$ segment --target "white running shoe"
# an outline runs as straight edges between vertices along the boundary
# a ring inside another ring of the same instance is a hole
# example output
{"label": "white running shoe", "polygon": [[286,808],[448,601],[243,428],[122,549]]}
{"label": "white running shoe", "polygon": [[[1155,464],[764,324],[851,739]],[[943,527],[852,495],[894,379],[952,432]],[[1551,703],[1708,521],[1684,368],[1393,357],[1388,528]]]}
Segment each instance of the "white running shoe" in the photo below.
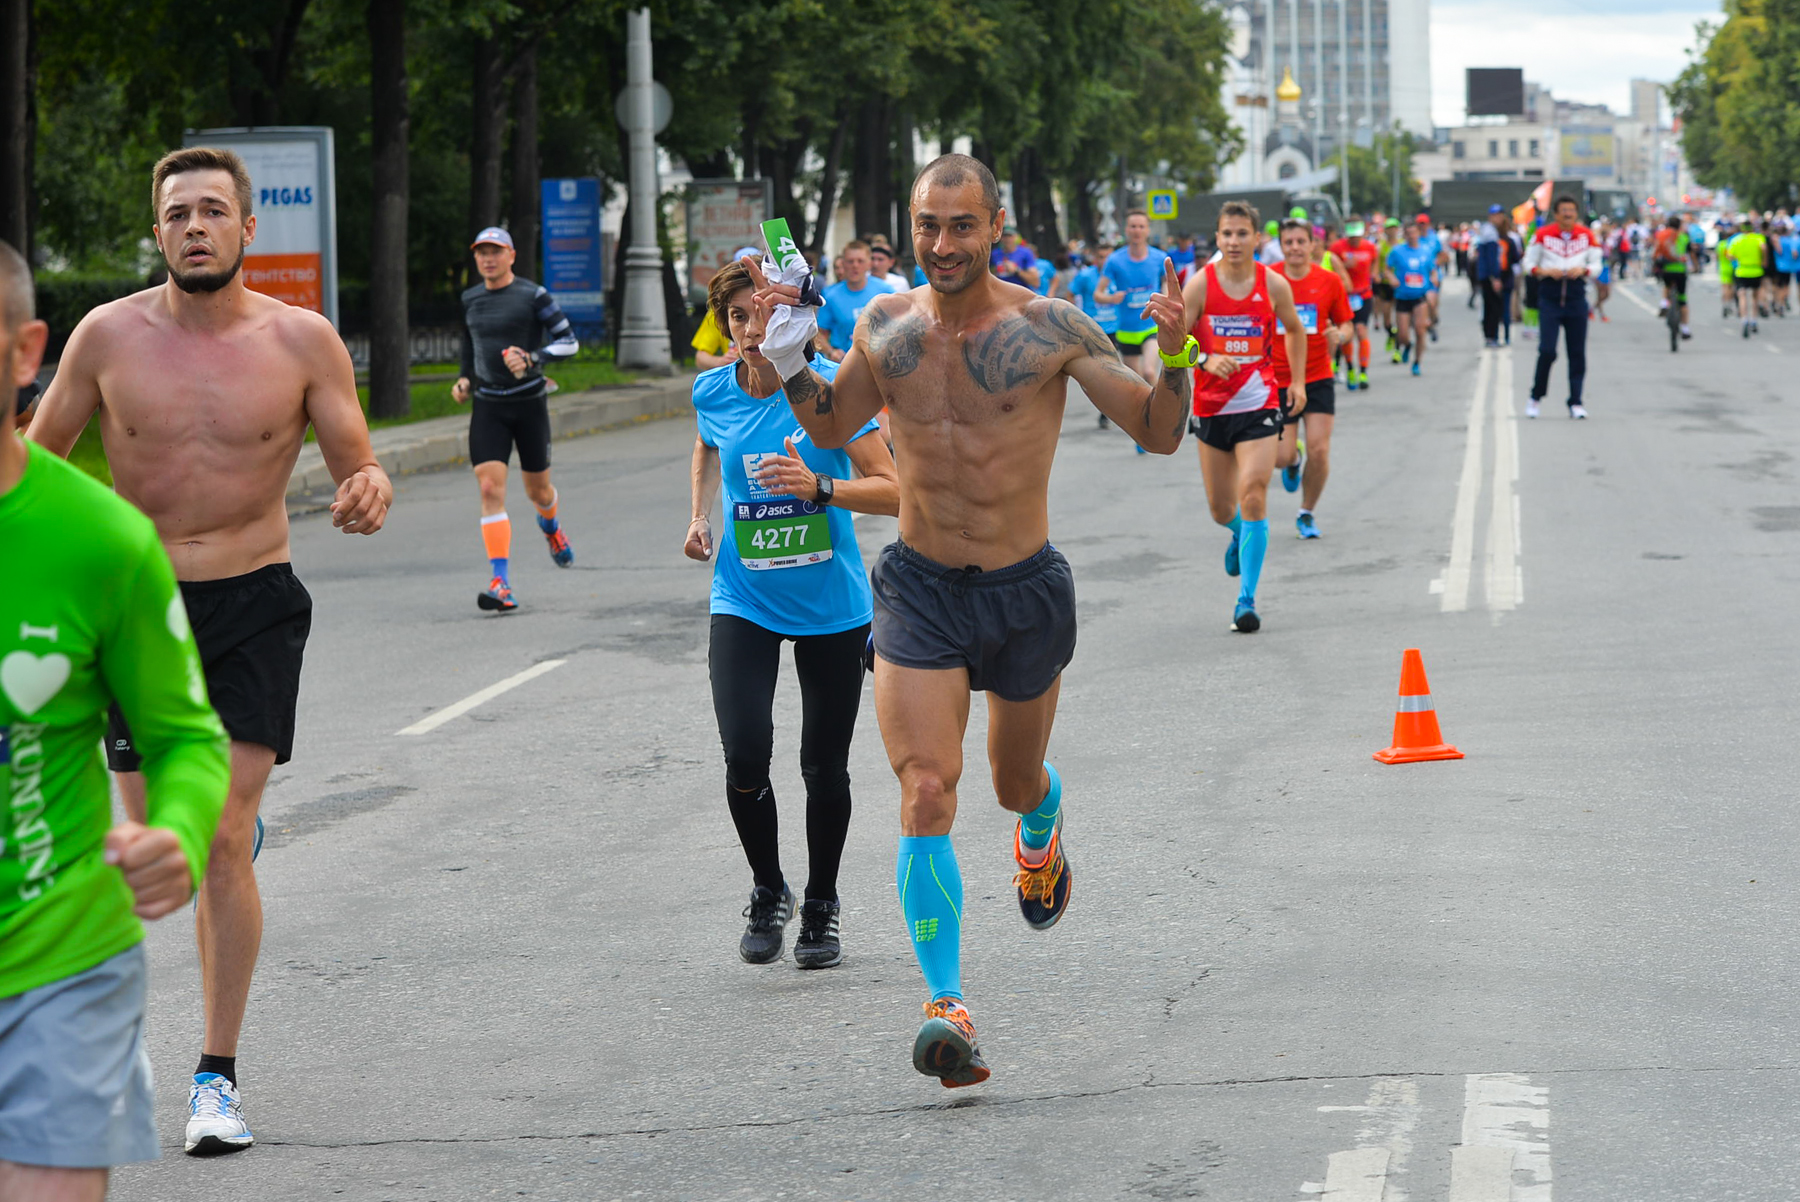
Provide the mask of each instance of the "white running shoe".
{"label": "white running shoe", "polygon": [[190,1117],[186,1126],[185,1149],[189,1155],[211,1155],[243,1150],[253,1145],[254,1137],[243,1115],[238,1092],[227,1077],[211,1073],[200,1073],[195,1076],[190,1092]]}
{"label": "white running shoe", "polygon": [[1580,420],[1585,420],[1588,416],[1587,412],[1583,406],[1579,404],[1571,404],[1569,407],[1569,412],[1571,419]]}
{"label": "white running shoe", "polygon": [[1526,410],[1526,415],[1528,419],[1536,419],[1539,415],[1540,409],[1539,402],[1535,399],[1528,399]]}

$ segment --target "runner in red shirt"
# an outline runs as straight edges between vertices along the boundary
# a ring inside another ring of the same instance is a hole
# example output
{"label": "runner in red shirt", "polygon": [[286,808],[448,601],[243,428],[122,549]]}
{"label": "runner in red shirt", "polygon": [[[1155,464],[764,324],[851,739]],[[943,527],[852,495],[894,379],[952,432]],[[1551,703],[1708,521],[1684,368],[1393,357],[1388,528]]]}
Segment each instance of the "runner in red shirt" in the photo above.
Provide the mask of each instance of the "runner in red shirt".
{"label": "runner in red shirt", "polygon": [[1377,246],[1364,236],[1364,224],[1359,221],[1348,221],[1345,227],[1345,237],[1339,239],[1329,247],[1334,258],[1341,261],[1350,272],[1352,321],[1356,336],[1354,340],[1357,359],[1351,362],[1351,343],[1347,341],[1339,350],[1346,364],[1348,390],[1367,389],[1370,354],[1368,320],[1373,292],[1373,269],[1377,254]]}
{"label": "runner in red shirt", "polygon": [[[1284,488],[1291,493],[1305,485],[1296,521],[1298,536],[1304,540],[1320,537],[1312,515],[1329,473],[1329,452],[1335,412],[1335,380],[1332,363],[1333,350],[1353,338],[1353,315],[1341,277],[1313,263],[1315,243],[1311,229],[1303,222],[1289,220],[1282,225],[1279,235],[1285,261],[1276,270],[1288,281],[1307,336],[1307,353],[1303,373],[1306,402],[1303,414],[1283,418],[1289,424],[1303,423],[1305,458],[1301,466],[1301,440],[1280,437],[1275,466],[1281,469]],[[1273,364],[1283,412],[1287,412],[1291,372],[1285,338],[1277,338],[1273,350]]]}
{"label": "runner in red shirt", "polygon": [[[1281,409],[1275,382],[1271,346],[1278,337],[1285,338],[1290,357],[1305,361],[1306,335],[1286,279],[1254,261],[1259,216],[1250,204],[1233,200],[1221,206],[1216,239],[1221,258],[1193,274],[1182,293],[1187,312],[1198,316],[1193,330],[1205,357],[1195,369],[1193,431],[1198,435],[1200,460],[1211,516],[1233,534],[1225,555],[1226,574],[1242,578],[1231,629],[1247,634],[1261,627],[1254,598],[1267,548],[1266,494],[1281,427]],[[1306,385],[1302,380],[1290,388],[1291,411],[1297,415],[1306,408]],[[1276,334],[1277,318],[1287,333]]]}

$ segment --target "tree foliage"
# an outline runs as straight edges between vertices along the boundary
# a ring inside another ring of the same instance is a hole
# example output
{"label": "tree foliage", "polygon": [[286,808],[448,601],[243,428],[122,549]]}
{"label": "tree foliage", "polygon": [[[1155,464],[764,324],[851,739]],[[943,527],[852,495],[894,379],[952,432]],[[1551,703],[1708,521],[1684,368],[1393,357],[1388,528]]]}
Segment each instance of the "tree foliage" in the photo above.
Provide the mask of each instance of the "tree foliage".
{"label": "tree foliage", "polygon": [[1725,21],[1721,25],[1701,24],[1688,66],[1669,88],[1670,104],[1682,121],[1682,148],[1697,180],[1708,188],[1730,187],[1749,207],[1762,208],[1794,203],[1794,181],[1800,178],[1800,0],[1727,0]]}

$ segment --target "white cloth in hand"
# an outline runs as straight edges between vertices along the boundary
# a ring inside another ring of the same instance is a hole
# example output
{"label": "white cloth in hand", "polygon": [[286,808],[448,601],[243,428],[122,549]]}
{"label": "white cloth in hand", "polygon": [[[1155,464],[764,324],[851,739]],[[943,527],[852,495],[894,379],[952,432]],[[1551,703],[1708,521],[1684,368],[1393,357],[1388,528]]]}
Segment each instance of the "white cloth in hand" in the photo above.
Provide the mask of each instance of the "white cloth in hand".
{"label": "white cloth in hand", "polygon": [[[809,305],[776,304],[760,347],[762,354],[774,365],[784,382],[806,368],[811,359],[813,343],[818,331],[815,309]],[[781,269],[772,258],[765,256],[762,267],[765,277],[772,282],[799,287],[812,273],[803,258],[797,258],[785,269]]]}

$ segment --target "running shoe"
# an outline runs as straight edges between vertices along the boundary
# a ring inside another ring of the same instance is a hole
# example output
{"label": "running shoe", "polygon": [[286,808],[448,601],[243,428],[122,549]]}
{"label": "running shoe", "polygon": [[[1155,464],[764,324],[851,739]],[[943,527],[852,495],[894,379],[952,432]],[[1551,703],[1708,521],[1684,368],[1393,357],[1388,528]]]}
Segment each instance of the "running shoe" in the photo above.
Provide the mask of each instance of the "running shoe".
{"label": "running shoe", "polygon": [[872,631],[866,641],[863,656],[865,670],[872,674],[875,667],[875,649]]}
{"label": "running shoe", "polygon": [[1296,519],[1297,537],[1301,539],[1319,539],[1321,535],[1317,527],[1312,514],[1308,513],[1300,513]]}
{"label": "running shoe", "polygon": [[1235,608],[1231,630],[1240,633],[1253,633],[1260,629],[1260,619],[1254,608],[1254,598],[1246,600],[1240,598]]}
{"label": "running shoe", "polygon": [[1234,531],[1226,549],[1224,559],[1224,567],[1228,576],[1237,577],[1240,573],[1239,550],[1239,536]]}
{"label": "running shoe", "polygon": [[1402,346],[1400,357],[1397,361],[1403,363],[1410,362],[1413,348],[1411,341]]}
{"label": "running shoe", "polygon": [[840,929],[840,902],[815,899],[808,899],[803,902],[800,913],[800,929],[793,950],[796,967],[803,969],[816,969],[837,966],[843,959]]}
{"label": "running shoe", "polygon": [[1022,914],[1028,925],[1037,930],[1047,930],[1059,921],[1067,905],[1072,888],[1072,871],[1063,852],[1060,835],[1063,815],[1059,810],[1045,858],[1035,867],[1025,862],[1021,819],[1015,831],[1015,860],[1019,866],[1013,881]]}
{"label": "running shoe", "polygon": [[570,568],[574,562],[574,554],[570,541],[559,524],[554,531],[544,532],[551,557],[559,568]]}
{"label": "running shoe", "polygon": [[1294,463],[1281,469],[1282,486],[1287,493],[1296,493],[1300,487],[1302,472],[1302,462],[1297,458]]}
{"label": "running shoe", "polygon": [[927,1002],[924,1007],[927,1018],[914,1041],[913,1062],[915,1069],[923,1075],[937,1077],[945,1088],[956,1088],[981,1083],[990,1077],[990,1070],[981,1056],[971,1019],[961,999],[952,997]]}
{"label": "running shoe", "polygon": [[1526,417],[1529,419],[1535,419],[1539,416],[1540,408],[1539,402],[1536,398],[1528,399],[1526,407]]}
{"label": "running shoe", "polygon": [[1097,427],[1103,430],[1108,428],[1110,424],[1108,417],[1103,413],[1098,415]]}
{"label": "running shoe", "polygon": [[1421,375],[1421,365],[1417,362],[1413,362],[1411,366],[1411,373],[1413,376],[1417,376]]}
{"label": "running shoe", "polygon": [[1137,455],[1144,455],[1148,453],[1144,447],[1140,444],[1134,444]]}
{"label": "running shoe", "polygon": [[1583,406],[1579,404],[1571,404],[1569,407],[1569,414],[1572,420],[1585,420],[1588,416],[1587,412]]}
{"label": "running shoe", "polygon": [[1438,342],[1438,331],[1435,324],[1428,328],[1428,337],[1431,342]]}
{"label": "running shoe", "polygon": [[785,927],[794,911],[794,901],[791,888],[785,885],[779,895],[761,886],[753,888],[749,903],[741,913],[748,920],[738,951],[744,961],[754,964],[764,964],[776,961],[781,956]]}
{"label": "running shoe", "polygon": [[242,1150],[253,1146],[254,1136],[243,1115],[239,1092],[229,1079],[219,1074],[204,1072],[195,1075],[190,1090],[190,1114],[185,1131],[185,1149],[188,1154],[198,1156],[222,1154]]}
{"label": "running shoe", "polygon": [[516,610],[519,606],[506,581],[495,576],[486,591],[478,595],[477,601],[479,609],[504,613]]}

